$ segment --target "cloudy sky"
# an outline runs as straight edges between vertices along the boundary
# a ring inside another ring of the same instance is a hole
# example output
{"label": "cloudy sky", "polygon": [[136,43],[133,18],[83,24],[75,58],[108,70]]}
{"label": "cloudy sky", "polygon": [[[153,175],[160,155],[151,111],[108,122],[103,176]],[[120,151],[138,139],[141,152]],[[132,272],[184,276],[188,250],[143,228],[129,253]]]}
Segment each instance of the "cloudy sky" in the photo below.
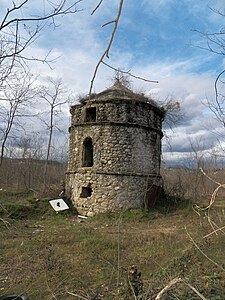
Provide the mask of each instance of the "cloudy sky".
{"label": "cloudy sky", "polygon": [[[173,130],[167,128],[166,133],[169,138],[169,148],[168,141],[164,140],[163,155],[164,160],[182,160],[191,149],[191,144],[195,143],[208,150],[216,146],[218,137],[214,132],[221,131],[220,126],[205,105],[206,101],[214,97],[214,82],[217,74],[223,70],[225,63],[224,57],[199,49],[207,43],[197,31],[206,32],[216,32],[224,26],[224,18],[213,12],[209,7],[224,10],[225,0],[124,0],[122,12],[113,44],[110,51],[110,59],[106,61],[115,67],[126,71],[130,69],[133,74],[153,80],[159,80],[158,84],[132,79],[133,90],[144,92],[156,100],[163,101],[168,98],[172,98],[180,102],[183,118]],[[58,19],[57,24],[61,25],[54,30],[46,28],[42,31],[41,36],[29,50],[32,55],[43,55],[52,49],[52,57],[59,57],[53,65],[53,70],[41,64],[35,66],[35,72],[40,73],[42,77],[49,76],[61,77],[65,85],[72,90],[75,96],[87,94],[96,63],[106,47],[114,24],[102,28],[101,25],[115,19],[120,0],[103,0],[101,5],[92,17],[91,13],[98,3],[98,0],[82,0],[77,7],[80,11],[74,14]],[[94,92],[98,92],[112,85],[112,79],[114,72],[102,65],[99,70],[94,85]],[[30,0],[27,5],[27,9],[42,9],[42,2]],[[0,0],[0,12],[4,9],[10,1]],[[30,1],[33,5],[29,6]]]}

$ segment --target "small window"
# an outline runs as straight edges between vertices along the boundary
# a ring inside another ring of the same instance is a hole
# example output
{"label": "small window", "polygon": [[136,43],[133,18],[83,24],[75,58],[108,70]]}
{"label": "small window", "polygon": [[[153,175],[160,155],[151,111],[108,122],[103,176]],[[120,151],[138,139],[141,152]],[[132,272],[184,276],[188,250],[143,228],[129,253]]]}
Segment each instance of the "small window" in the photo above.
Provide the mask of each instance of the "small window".
{"label": "small window", "polygon": [[92,193],[92,191],[91,187],[82,187],[82,191],[81,192],[80,197],[83,198],[91,197]]}
{"label": "small window", "polygon": [[85,167],[92,167],[93,165],[93,148],[92,139],[90,138],[86,138],[83,143],[83,149],[82,166]]}
{"label": "small window", "polygon": [[85,118],[85,122],[95,122],[96,120],[96,107],[89,107],[91,108],[87,108],[86,111]]}

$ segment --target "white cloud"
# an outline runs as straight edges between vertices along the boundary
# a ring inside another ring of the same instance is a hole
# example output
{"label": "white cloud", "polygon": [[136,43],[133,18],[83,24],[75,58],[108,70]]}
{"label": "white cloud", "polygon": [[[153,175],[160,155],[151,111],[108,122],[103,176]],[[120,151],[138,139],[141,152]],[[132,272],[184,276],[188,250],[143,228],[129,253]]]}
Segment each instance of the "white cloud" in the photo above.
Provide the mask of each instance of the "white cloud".
{"label": "white cloud", "polygon": [[[142,88],[155,99],[165,100],[169,96],[180,102],[182,112],[185,114],[182,122],[172,130],[167,129],[167,134],[170,139],[170,143],[172,147],[172,150],[180,154],[175,155],[176,159],[186,155],[185,152],[191,151],[190,139],[193,140],[197,140],[201,139],[204,143],[206,148],[212,148],[217,142],[217,138],[213,132],[221,124],[216,123],[212,115],[205,105],[207,96],[208,99],[214,97],[214,92],[213,88],[214,84],[214,76],[209,73],[201,73],[197,74],[185,71],[191,69],[191,60],[189,61],[182,61],[169,64],[168,62],[160,62],[143,67],[134,68],[135,73],[137,73],[141,76],[160,80],[158,85],[135,82],[143,87]],[[164,157],[168,159],[171,155],[168,151],[168,147],[164,139]]]}
{"label": "white cloud", "polygon": [[[205,53],[201,56],[190,57],[185,59],[170,57],[166,57],[162,60],[151,60],[151,51],[147,59],[141,63],[134,60],[138,53],[132,51],[132,48],[128,51],[121,50],[119,43],[113,43],[109,62],[114,66],[127,70],[132,68],[131,72],[139,76],[153,80],[159,80],[159,84],[150,84],[132,79],[135,89],[144,91],[156,99],[165,100],[168,96],[172,97],[181,103],[181,108],[185,115],[183,123],[175,128],[173,132],[168,129],[168,134],[172,139],[172,144],[174,149],[185,152],[190,147],[188,138],[196,139],[201,138],[210,141],[210,145],[217,139],[211,136],[209,128],[218,126],[211,117],[207,117],[208,123],[206,123],[206,108],[203,104],[205,101],[206,97],[213,97],[213,88],[214,78],[212,74],[208,72],[202,73],[196,73],[198,68],[205,64],[211,65],[211,57]],[[63,81],[68,87],[74,91],[75,96],[88,93],[91,79],[97,62],[106,47],[112,26],[104,29],[100,27],[104,22],[113,19],[117,12],[119,1],[113,1],[109,4],[105,0],[100,8],[93,17],[89,16],[95,4],[88,2],[81,2],[85,10],[61,19],[62,26],[53,31],[44,30],[40,39],[36,44],[29,48],[29,55],[36,57],[44,57],[47,52],[52,48],[52,57],[60,57],[52,66],[52,71],[47,65],[32,63],[33,71],[42,76],[42,81],[45,76],[62,77]],[[94,87],[94,91],[99,92],[111,84],[110,80],[113,76],[114,72],[101,65],[97,75]],[[140,2],[142,8],[163,9],[176,2],[175,0],[156,0],[150,1],[144,0]],[[138,20],[130,19],[125,9],[123,15],[125,21],[120,21],[134,27],[138,28]],[[195,1],[189,1],[192,8],[191,3],[195,3],[200,12],[201,5]],[[130,9],[135,5],[130,2],[125,4]],[[39,1],[34,1],[34,4],[39,7]],[[1,2],[5,5],[8,4],[8,0]],[[218,5],[224,2],[217,0]],[[142,28],[148,32],[149,28]],[[180,151],[178,155],[183,155]]]}
{"label": "white cloud", "polygon": [[[167,96],[172,96],[181,103],[181,108],[185,115],[183,123],[172,131],[168,130],[167,133],[171,138],[174,150],[185,151],[190,147],[189,142],[189,138],[193,138],[205,137],[208,141],[212,139],[206,126],[204,111],[206,109],[202,102],[204,101],[205,97],[212,95],[213,79],[210,74],[205,73],[201,74],[185,73],[185,69],[190,67],[190,61],[178,61],[170,64],[167,62],[156,62],[146,66],[134,66],[133,70],[134,74],[152,79],[158,79],[160,84],[151,84],[135,80],[133,82],[136,90],[146,91],[146,93],[153,94],[155,99],[164,100]],[[62,55],[56,64],[54,70],[51,70],[45,66],[42,72],[42,65],[38,65],[39,73],[52,76],[62,77],[67,86],[73,90],[75,95],[83,94],[87,94],[89,87],[91,78],[96,62],[97,53],[93,57],[88,51],[80,50],[75,50],[67,52],[67,55]],[[102,66],[97,76],[95,87],[95,91],[99,92],[111,84],[109,78],[113,76],[114,72]],[[123,65],[128,65],[127,56],[122,56],[113,62],[118,66]]]}

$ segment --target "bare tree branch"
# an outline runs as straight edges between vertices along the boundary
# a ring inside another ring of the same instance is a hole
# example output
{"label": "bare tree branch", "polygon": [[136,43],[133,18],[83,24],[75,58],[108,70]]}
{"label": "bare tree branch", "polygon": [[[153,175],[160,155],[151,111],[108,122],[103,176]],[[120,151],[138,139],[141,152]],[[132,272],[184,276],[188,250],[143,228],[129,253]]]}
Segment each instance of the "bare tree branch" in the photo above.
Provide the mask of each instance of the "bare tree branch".
{"label": "bare tree branch", "polygon": [[116,68],[108,64],[103,61],[102,60],[102,64],[103,64],[115,71],[117,71],[123,74],[126,74],[136,79],[137,79],[147,82],[155,83],[159,83],[160,82],[155,80],[151,80],[138,76],[137,76],[131,73],[129,69],[129,71],[124,71],[118,68]]}
{"label": "bare tree branch", "polygon": [[187,230],[186,226],[185,228],[186,232],[188,236],[194,245],[200,252],[205,258],[206,256],[206,258],[220,269],[223,271],[225,271],[225,269],[220,265],[205,254],[197,244],[191,236]]}
{"label": "bare tree branch", "polygon": [[103,0],[100,0],[96,7],[95,8],[92,12],[91,15],[92,15],[97,11],[101,4],[102,4]]}
{"label": "bare tree branch", "polygon": [[109,52],[113,41],[118,24],[120,17],[122,9],[123,4],[123,0],[120,0],[120,2],[116,19],[115,19],[113,31],[112,31],[109,42],[104,52],[97,63],[97,64],[94,71],[93,78],[92,76],[89,92],[89,96],[91,95],[95,78],[96,78],[97,72],[99,68],[99,67],[103,60],[105,56],[109,59]]}
{"label": "bare tree branch", "polygon": [[178,283],[183,283],[189,287],[191,289],[198,295],[200,299],[205,300],[207,300],[197,289],[184,280],[180,278],[175,278],[169,282],[157,295],[155,299],[155,300],[159,300],[164,299],[164,297],[169,290],[175,285]]}
{"label": "bare tree branch", "polygon": [[111,24],[116,22],[116,20],[112,20],[108,22],[107,22],[102,25],[102,27],[104,27]]}
{"label": "bare tree branch", "polygon": [[47,55],[43,58],[30,57],[25,51],[30,45],[36,41],[44,27],[48,26],[58,27],[55,23],[55,18],[59,16],[63,16],[68,14],[72,14],[80,11],[76,6],[83,0],[74,0],[72,4],[67,1],[69,0],[58,0],[54,3],[49,1],[48,4],[50,5],[49,9],[40,15],[25,15],[21,17],[15,17],[14,13],[23,10],[23,14],[30,0],[26,0],[19,4],[13,3],[12,7],[7,9],[0,24],[0,87],[9,75],[10,75],[14,68],[23,68],[24,70],[27,68],[26,61],[34,60],[45,63],[45,61],[48,65],[53,61],[49,60]]}
{"label": "bare tree branch", "polygon": [[81,295],[77,294],[67,291],[68,294],[72,296],[79,298],[78,299],[88,300],[90,299]]}
{"label": "bare tree branch", "polygon": [[50,86],[43,86],[39,87],[40,91],[38,95],[39,99],[44,100],[44,102],[48,104],[48,118],[47,122],[44,117],[39,119],[45,124],[48,131],[47,152],[45,161],[44,174],[44,183],[46,186],[46,183],[48,167],[52,145],[54,130],[55,128],[59,130],[59,128],[56,123],[56,118],[59,118],[61,114],[61,110],[59,111],[56,110],[57,107],[60,107],[69,102],[69,96],[67,90],[64,89],[62,85],[62,80],[60,79],[54,79],[50,77],[48,79],[48,84],[50,84]]}
{"label": "bare tree branch", "polygon": [[[225,70],[223,70],[223,71],[219,73],[216,79],[214,84],[215,94],[215,99],[217,106],[219,110],[220,115],[224,115],[224,111],[221,107],[221,103],[219,102],[218,95],[218,82],[220,78],[225,72]],[[225,126],[224,122],[223,125],[224,126]]]}
{"label": "bare tree branch", "polygon": [[47,14],[47,15],[25,18],[14,18],[8,21],[7,20],[8,17],[11,12],[17,9],[20,9],[23,5],[29,1],[27,0],[25,0],[20,6],[16,7],[15,6],[11,9],[8,10],[4,19],[0,26],[0,31],[11,24],[14,23],[34,21],[42,21],[54,18],[56,16],[70,14],[80,11],[76,9],[76,5],[83,0],[78,0],[73,4],[68,7],[65,7],[66,3],[67,0],[64,0],[58,5],[53,6],[53,8],[52,12]]}
{"label": "bare tree branch", "polygon": [[[6,144],[13,127],[16,125],[15,122],[16,118],[21,114],[25,113],[28,104],[36,93],[33,87],[34,79],[30,73],[22,73],[21,71],[14,75],[9,82],[5,82],[4,89],[4,96],[0,99],[5,102],[0,108],[5,110],[6,112],[5,116],[0,121],[2,124],[2,136],[0,136],[1,147],[0,148],[0,167],[3,161],[5,150]],[[22,125],[17,123],[17,127],[17,128]]]}
{"label": "bare tree branch", "polygon": [[[217,76],[214,82],[214,87],[215,95],[214,99],[207,99],[206,105],[214,115],[216,119],[221,124],[224,129],[225,125],[225,88],[224,81],[221,77],[225,75],[225,69],[223,69]],[[213,32],[205,32],[194,30],[202,36],[205,41],[205,45],[196,46],[201,49],[206,50],[214,54],[219,55],[225,56],[225,30],[222,26],[220,29]],[[222,21],[224,21],[225,14],[224,11],[209,7],[210,10],[219,16],[222,17]]]}

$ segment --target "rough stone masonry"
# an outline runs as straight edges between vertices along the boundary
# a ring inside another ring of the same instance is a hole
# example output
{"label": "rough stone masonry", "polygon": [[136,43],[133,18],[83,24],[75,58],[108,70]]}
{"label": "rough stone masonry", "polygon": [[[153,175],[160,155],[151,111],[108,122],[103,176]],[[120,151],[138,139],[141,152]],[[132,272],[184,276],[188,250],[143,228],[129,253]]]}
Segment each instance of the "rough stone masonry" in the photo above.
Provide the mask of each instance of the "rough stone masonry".
{"label": "rough stone masonry", "polygon": [[112,87],[98,94],[94,94],[81,100],[79,104],[72,106],[70,111],[72,116],[70,131],[70,137],[68,167],[66,174],[66,194],[72,201],[80,213],[90,216],[100,212],[126,210],[132,208],[139,208],[143,207],[149,209],[155,202],[159,196],[159,192],[162,182],[160,171],[162,128],[162,123],[164,116],[164,110],[153,101],[140,94],[133,93],[117,80]]}

